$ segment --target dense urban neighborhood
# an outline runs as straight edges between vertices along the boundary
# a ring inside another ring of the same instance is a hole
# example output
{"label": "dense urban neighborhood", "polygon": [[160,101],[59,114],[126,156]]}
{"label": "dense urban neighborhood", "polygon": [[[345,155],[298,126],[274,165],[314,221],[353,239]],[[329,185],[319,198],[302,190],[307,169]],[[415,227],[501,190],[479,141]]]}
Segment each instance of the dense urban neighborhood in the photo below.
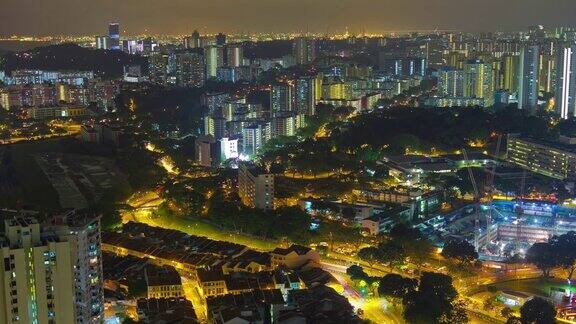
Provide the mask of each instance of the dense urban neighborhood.
{"label": "dense urban neighborhood", "polygon": [[[132,35],[123,32],[120,22],[103,23],[101,36],[10,37],[0,40],[0,256],[0,323],[457,323],[571,323],[576,320],[576,288],[573,284],[576,258],[576,28],[534,25],[520,31],[475,33],[451,31],[391,33],[201,33],[195,30],[184,36]],[[2,49],[2,42],[21,42],[22,48]]]}

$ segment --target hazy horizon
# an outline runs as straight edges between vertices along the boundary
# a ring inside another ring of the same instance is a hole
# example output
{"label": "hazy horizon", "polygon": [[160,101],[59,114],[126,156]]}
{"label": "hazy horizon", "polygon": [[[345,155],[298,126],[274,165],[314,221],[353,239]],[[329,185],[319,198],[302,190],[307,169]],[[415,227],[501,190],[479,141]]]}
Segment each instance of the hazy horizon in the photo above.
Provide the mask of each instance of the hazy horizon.
{"label": "hazy horizon", "polygon": [[394,31],[432,30],[497,31],[524,30],[530,25],[541,24],[547,26],[573,25],[576,12],[576,0],[509,0],[505,1],[493,0],[478,1],[472,0],[406,0],[402,1],[382,0],[274,0],[270,1],[256,0],[213,0],[209,1],[189,0],[58,0],[47,1],[26,0],[4,0],[0,14],[0,35],[85,35],[106,34],[108,21],[120,21],[122,32],[133,35],[146,33],[178,35],[187,34],[195,29],[207,33],[225,32],[230,33],[297,32],[332,33],[341,32],[348,27],[351,32],[383,33]]}

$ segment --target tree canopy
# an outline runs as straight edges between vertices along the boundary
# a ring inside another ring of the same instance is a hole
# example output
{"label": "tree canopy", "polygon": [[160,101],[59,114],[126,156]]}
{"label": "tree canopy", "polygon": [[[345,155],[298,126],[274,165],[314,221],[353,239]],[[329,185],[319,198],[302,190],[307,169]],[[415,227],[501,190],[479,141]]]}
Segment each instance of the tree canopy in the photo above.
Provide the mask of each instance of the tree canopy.
{"label": "tree canopy", "polygon": [[551,324],[555,323],[556,311],[554,305],[550,302],[542,298],[538,297],[534,297],[525,303],[520,309],[521,318],[520,319],[522,324]]}
{"label": "tree canopy", "polygon": [[557,266],[559,261],[556,256],[553,246],[547,242],[537,242],[532,245],[528,250],[526,254],[526,261],[533,264],[541,270],[544,277],[548,277],[551,270]]}
{"label": "tree canopy", "polygon": [[403,300],[404,308],[404,317],[407,322],[417,324],[448,323],[463,323],[467,322],[466,316],[462,309],[463,306],[457,302],[458,293],[453,286],[451,277],[443,274],[428,272],[424,272],[420,279],[418,289],[407,294]]}
{"label": "tree canopy", "polygon": [[478,254],[476,251],[474,246],[465,240],[457,239],[451,239],[445,243],[444,248],[443,246],[442,254],[444,257],[457,260],[462,263],[470,263],[478,258]]}
{"label": "tree canopy", "polygon": [[418,284],[418,280],[414,279],[402,277],[401,275],[395,274],[387,274],[380,280],[379,289],[379,294],[382,296],[387,296],[395,298],[403,298],[409,293],[414,291]]}

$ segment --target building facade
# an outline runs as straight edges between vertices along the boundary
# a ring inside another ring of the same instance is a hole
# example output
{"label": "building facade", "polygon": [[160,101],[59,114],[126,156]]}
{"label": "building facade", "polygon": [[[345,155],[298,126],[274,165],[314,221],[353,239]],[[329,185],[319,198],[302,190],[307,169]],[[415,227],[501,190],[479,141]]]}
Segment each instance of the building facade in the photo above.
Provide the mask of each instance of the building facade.
{"label": "building facade", "polygon": [[520,53],[519,71],[518,75],[519,79],[518,84],[518,109],[527,109],[533,112],[536,110],[538,101],[539,63],[539,46],[524,46]]}
{"label": "building facade", "polygon": [[556,113],[563,119],[568,119],[576,115],[576,101],[575,103],[576,89],[576,45],[566,45],[559,48],[557,52],[556,65],[557,65],[556,74],[556,90],[555,95]]}
{"label": "building facade", "polygon": [[509,161],[533,172],[557,179],[572,179],[576,178],[576,153],[568,147],[554,143],[548,143],[531,139],[520,138],[512,136],[508,136],[508,148],[507,155]]}
{"label": "building facade", "polygon": [[4,261],[0,269],[0,323],[75,323],[73,256],[70,242],[60,240],[57,236],[41,234],[39,222],[32,218],[19,217],[5,221],[5,233],[0,246],[0,259]]}
{"label": "building facade", "polygon": [[254,208],[266,210],[270,210],[274,209],[274,175],[265,172],[265,171],[258,168],[251,167],[245,164],[241,164],[238,170],[238,192],[241,200],[244,205]]}

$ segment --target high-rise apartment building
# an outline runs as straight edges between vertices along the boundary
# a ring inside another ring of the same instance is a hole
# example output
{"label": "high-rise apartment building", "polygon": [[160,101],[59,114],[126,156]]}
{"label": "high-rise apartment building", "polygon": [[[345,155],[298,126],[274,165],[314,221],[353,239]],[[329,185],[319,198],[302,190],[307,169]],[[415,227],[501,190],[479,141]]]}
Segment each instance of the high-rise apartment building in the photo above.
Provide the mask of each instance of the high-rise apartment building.
{"label": "high-rise apartment building", "polygon": [[556,68],[556,87],[555,96],[556,112],[561,118],[566,119],[573,118],[576,114],[576,45],[572,44],[568,44],[557,49]]}
{"label": "high-rise apartment building", "polygon": [[309,116],[315,115],[315,107],[317,102],[316,97],[316,92],[317,76],[310,76],[308,77],[301,77],[296,80],[295,93],[295,109],[298,113],[302,113]]}
{"label": "high-rise apartment building", "polygon": [[293,105],[293,101],[292,86],[288,84],[277,84],[273,85],[270,93],[270,108],[271,112],[292,111]]}
{"label": "high-rise apartment building", "polygon": [[250,157],[254,156],[258,151],[266,142],[271,137],[270,123],[261,122],[259,123],[255,123],[242,129],[243,154]]}
{"label": "high-rise apartment building", "polygon": [[322,83],[322,99],[326,99],[347,100],[352,99],[352,93],[351,84],[340,80],[333,80],[333,81]]}
{"label": "high-rise apartment building", "polygon": [[5,233],[0,242],[0,258],[3,262],[0,268],[0,323],[75,323],[73,257],[70,243],[60,240],[56,235],[44,235],[40,230],[40,225],[34,218],[22,217],[18,217],[4,221]]}
{"label": "high-rise apartment building", "polygon": [[218,75],[217,73],[219,68],[223,66],[223,47],[211,45],[204,48],[205,61],[206,67],[206,75],[207,79],[216,79]]}
{"label": "high-rise apartment building", "polygon": [[515,93],[518,89],[518,81],[519,61],[520,59],[518,55],[507,55],[502,58],[503,63],[503,67],[501,71],[502,75],[502,85],[503,89]]}
{"label": "high-rise apartment building", "polygon": [[539,57],[539,90],[545,92],[554,92],[555,78],[554,78],[556,71],[556,61],[554,55],[541,53]]}
{"label": "high-rise apartment building", "polygon": [[404,57],[390,56],[390,54],[386,52],[381,52],[379,55],[379,69],[387,74],[391,75],[400,76],[412,76],[416,75],[423,76],[426,74],[427,62],[425,58],[417,57]]}
{"label": "high-rise apartment building", "polygon": [[55,217],[49,222],[41,226],[35,218],[19,216],[4,221],[5,233],[0,240],[0,258],[4,263],[0,270],[0,323],[102,323],[104,311],[100,229],[100,218],[82,215],[71,211]]}
{"label": "high-rise apartment building", "polygon": [[168,79],[168,71],[169,55],[165,53],[161,52],[154,52],[148,57],[149,63],[149,78],[152,83],[162,84],[166,84]]}
{"label": "high-rise apartment building", "polygon": [[522,138],[513,136],[509,136],[507,146],[507,156],[509,161],[533,172],[561,180],[568,179],[572,180],[576,179],[576,154],[569,146],[558,143],[547,142],[540,140],[528,138]]}
{"label": "high-rise apartment building", "polygon": [[518,109],[528,109],[532,112],[536,111],[538,100],[538,84],[539,54],[539,50],[538,46],[531,45],[529,46],[525,46],[521,49],[519,62],[518,85]]}
{"label": "high-rise apartment building", "polygon": [[75,313],[76,323],[99,323],[103,321],[104,314],[103,276],[101,246],[101,234],[100,217],[83,214],[78,214],[74,211],[70,211],[52,218],[51,226],[47,227],[47,231],[55,233],[61,240],[69,243],[72,263],[73,267],[74,287]]}
{"label": "high-rise apartment building", "polygon": [[245,164],[241,164],[238,170],[238,193],[243,204],[249,207],[266,210],[270,210],[274,209],[274,175],[268,173],[264,170],[260,168],[249,166]]}
{"label": "high-rise apartment building", "polygon": [[445,97],[464,97],[464,70],[452,68],[448,67],[450,68],[445,68],[439,71],[438,76],[438,91],[440,96]]}
{"label": "high-rise apartment building", "polygon": [[214,150],[216,142],[212,136],[208,135],[209,136],[204,136],[198,137],[195,141],[195,149],[196,161],[200,166],[210,167],[214,166],[215,154]]}
{"label": "high-rise apartment building", "polygon": [[226,47],[226,65],[229,67],[239,67],[243,65],[244,56],[243,52],[243,48],[241,44],[231,44]]}
{"label": "high-rise apartment building", "polygon": [[204,55],[196,50],[186,50],[172,53],[169,58],[169,68],[170,74],[173,78],[176,85],[184,87],[202,87],[205,82],[205,68]]}
{"label": "high-rise apartment building", "polygon": [[295,136],[297,127],[296,122],[296,114],[292,112],[281,112],[279,113],[275,113],[271,121],[271,129],[272,137],[285,136]]}
{"label": "high-rise apartment building", "polygon": [[204,117],[204,135],[211,135],[215,140],[219,140],[226,136],[226,120],[221,114],[217,113],[213,113],[208,115]]}
{"label": "high-rise apartment building", "polygon": [[110,49],[110,38],[107,36],[96,36],[95,42],[96,44],[96,48],[99,49],[103,49],[105,50]]}
{"label": "high-rise apartment building", "polygon": [[491,107],[494,103],[493,71],[491,64],[478,60],[469,60],[464,66],[464,97],[475,98],[479,98],[483,99],[483,107]]}
{"label": "high-rise apartment building", "polygon": [[316,42],[314,39],[305,37],[299,37],[294,40],[293,49],[293,54],[295,58],[297,64],[303,65],[304,64],[308,64],[312,62],[316,59]]}

